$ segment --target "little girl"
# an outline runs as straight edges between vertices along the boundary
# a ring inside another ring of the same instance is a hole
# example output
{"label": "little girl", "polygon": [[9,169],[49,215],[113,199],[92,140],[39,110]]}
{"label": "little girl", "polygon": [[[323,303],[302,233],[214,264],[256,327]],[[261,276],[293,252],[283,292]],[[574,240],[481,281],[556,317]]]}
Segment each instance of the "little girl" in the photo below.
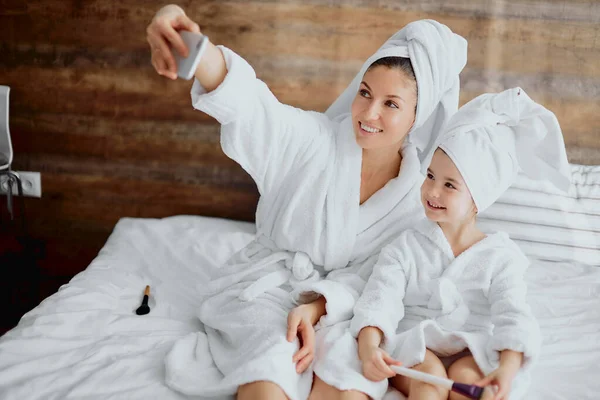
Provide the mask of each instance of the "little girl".
{"label": "little girl", "polygon": [[476,226],[476,214],[490,206],[513,183],[519,169],[534,178],[548,179],[565,191],[570,185],[570,173],[561,131],[554,114],[532,100],[519,87],[496,94],[483,94],[465,105],[453,116],[441,137],[421,189],[421,199],[427,218],[423,223],[402,233],[395,241],[383,249],[365,288],[355,307],[349,333],[358,339],[358,353],[364,377],[384,388],[367,394],[376,397],[383,394],[389,377],[391,385],[413,399],[464,399],[461,395],[395,374],[389,366],[401,363],[408,367],[465,383],[498,386],[497,399],[521,399],[527,388],[529,371],[540,350],[541,340],[538,326],[527,303],[524,273],[529,264],[527,258],[505,233],[484,234]]}

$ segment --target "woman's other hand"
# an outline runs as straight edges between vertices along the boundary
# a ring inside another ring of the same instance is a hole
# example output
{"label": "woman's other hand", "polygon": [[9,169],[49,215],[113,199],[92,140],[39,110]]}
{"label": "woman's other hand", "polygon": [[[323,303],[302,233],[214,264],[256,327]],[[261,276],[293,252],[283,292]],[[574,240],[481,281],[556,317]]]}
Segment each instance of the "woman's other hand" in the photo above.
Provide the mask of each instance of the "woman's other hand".
{"label": "woman's other hand", "polygon": [[297,363],[296,368],[298,373],[304,372],[310,365],[314,359],[315,347],[315,334],[314,325],[323,314],[320,309],[320,300],[312,303],[298,306],[291,310],[288,316],[288,322],[287,341],[292,342],[297,336],[300,338],[301,348],[293,355],[293,362]]}

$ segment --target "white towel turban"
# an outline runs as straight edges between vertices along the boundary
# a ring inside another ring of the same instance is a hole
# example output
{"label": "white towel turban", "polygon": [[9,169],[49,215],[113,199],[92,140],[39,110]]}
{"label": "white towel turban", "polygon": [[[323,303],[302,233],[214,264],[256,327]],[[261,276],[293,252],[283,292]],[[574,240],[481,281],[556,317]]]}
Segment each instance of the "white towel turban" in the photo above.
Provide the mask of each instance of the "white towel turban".
{"label": "white towel turban", "polygon": [[388,39],[379,50],[367,60],[351,83],[328,109],[326,113],[331,119],[350,112],[351,106],[366,71],[372,63],[379,59],[392,56],[409,58],[416,76],[418,94],[416,120],[409,134],[409,139],[418,149],[421,162],[426,164],[433,151],[435,139],[449,117],[457,111],[458,107],[460,83],[459,76],[467,61],[467,41],[462,37],[454,33],[446,26],[436,21],[427,19],[411,22]]}
{"label": "white towel turban", "polygon": [[551,111],[533,101],[521,88],[517,87],[498,93],[491,93],[480,95],[463,106],[450,120],[443,133],[439,138],[438,147],[445,151],[457,167],[470,191],[479,213],[495,202],[514,181],[520,169],[532,179],[549,181],[564,192],[570,188],[570,170],[561,129],[556,117]]}

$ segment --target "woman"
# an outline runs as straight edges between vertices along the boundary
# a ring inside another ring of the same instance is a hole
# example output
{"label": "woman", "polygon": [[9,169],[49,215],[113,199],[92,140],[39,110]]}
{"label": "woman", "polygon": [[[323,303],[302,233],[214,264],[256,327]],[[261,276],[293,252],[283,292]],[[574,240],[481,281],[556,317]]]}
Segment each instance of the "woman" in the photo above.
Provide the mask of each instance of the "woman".
{"label": "woman", "polygon": [[[201,289],[205,295],[198,314],[207,332],[190,335],[177,342],[166,360],[167,384],[187,394],[213,396],[237,393],[238,398],[307,398],[311,389],[314,340],[313,326],[321,316],[339,318],[327,298],[297,298],[291,294],[310,282],[319,282],[326,273],[363,261],[387,243],[394,233],[424,216],[419,211],[418,189],[422,181],[418,150],[423,161],[428,159],[433,134],[458,107],[458,75],[466,63],[466,41],[436,21],[419,21],[409,25],[395,35],[368,61],[350,86],[326,114],[301,110],[280,103],[245,60],[226,47],[209,44],[196,71],[192,94],[193,106],[221,122],[221,144],[225,153],[240,164],[254,179],[261,195],[256,214],[257,238],[229,260],[220,271],[220,276]],[[176,69],[168,44],[186,53],[177,30],[200,31],[179,6],[169,5],[159,11],[147,29],[153,65],[159,74],[176,79]],[[381,59],[380,63],[369,69],[372,63]]]}

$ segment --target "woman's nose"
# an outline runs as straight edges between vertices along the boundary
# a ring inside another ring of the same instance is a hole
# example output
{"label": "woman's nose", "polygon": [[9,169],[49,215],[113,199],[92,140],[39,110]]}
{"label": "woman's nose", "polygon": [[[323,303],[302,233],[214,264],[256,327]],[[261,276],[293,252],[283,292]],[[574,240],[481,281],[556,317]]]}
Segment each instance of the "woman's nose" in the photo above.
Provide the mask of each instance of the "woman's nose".
{"label": "woman's nose", "polygon": [[369,106],[365,112],[365,118],[368,120],[377,120],[379,117],[379,106],[377,106],[375,102],[372,102]]}

